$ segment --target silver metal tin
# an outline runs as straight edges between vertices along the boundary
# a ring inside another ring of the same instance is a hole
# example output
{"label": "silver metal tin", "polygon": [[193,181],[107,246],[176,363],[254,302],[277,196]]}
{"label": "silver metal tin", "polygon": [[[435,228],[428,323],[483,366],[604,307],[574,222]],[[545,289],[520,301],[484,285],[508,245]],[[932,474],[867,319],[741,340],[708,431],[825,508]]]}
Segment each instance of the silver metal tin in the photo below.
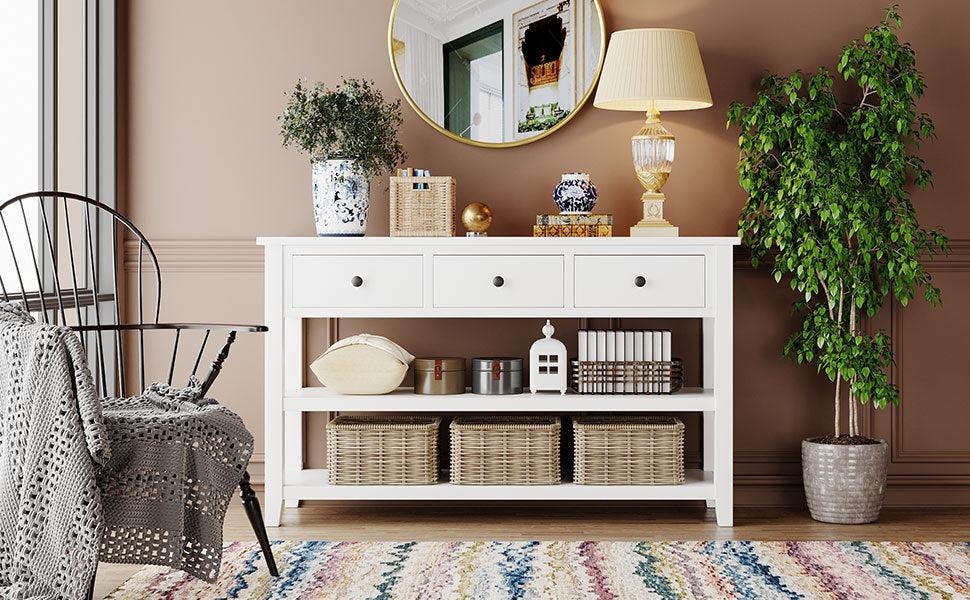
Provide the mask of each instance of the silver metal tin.
{"label": "silver metal tin", "polygon": [[489,395],[521,394],[523,390],[522,381],[523,359],[514,357],[479,357],[472,359],[471,380],[472,392],[476,394]]}

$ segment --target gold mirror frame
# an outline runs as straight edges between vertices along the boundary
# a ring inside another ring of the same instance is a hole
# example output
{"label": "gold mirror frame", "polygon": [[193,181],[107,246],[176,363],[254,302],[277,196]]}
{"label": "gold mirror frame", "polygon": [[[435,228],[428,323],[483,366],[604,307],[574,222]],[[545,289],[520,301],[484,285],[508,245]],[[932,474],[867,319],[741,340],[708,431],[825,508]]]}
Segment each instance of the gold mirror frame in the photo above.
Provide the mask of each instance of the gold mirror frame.
{"label": "gold mirror frame", "polygon": [[440,125],[424,113],[412,98],[405,86],[397,67],[395,56],[394,22],[401,0],[394,0],[389,19],[387,42],[387,47],[389,60],[395,80],[405,99],[418,116],[440,133],[453,140],[470,145],[485,148],[505,148],[521,146],[538,141],[556,132],[574,118],[586,104],[593,94],[601,74],[605,59],[606,47],[606,30],[604,13],[601,0],[592,0],[599,18],[600,36],[599,58],[596,73],[590,86],[573,111],[565,118],[551,128],[537,135],[525,139],[508,142],[484,142],[462,137]]}

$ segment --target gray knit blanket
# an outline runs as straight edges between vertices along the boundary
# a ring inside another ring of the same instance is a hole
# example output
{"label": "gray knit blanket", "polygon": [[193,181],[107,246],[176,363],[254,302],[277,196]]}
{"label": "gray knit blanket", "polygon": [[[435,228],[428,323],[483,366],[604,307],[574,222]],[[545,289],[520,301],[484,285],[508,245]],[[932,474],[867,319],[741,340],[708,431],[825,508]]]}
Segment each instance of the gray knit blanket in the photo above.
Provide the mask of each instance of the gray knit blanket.
{"label": "gray knit blanket", "polygon": [[68,329],[36,325],[17,305],[0,303],[0,597],[12,599],[84,598],[95,568],[103,527],[102,503],[96,480],[96,470],[107,462],[110,454],[100,403],[86,363],[86,356],[76,335]]}
{"label": "gray knit blanket", "polygon": [[78,337],[68,329],[37,324],[13,304],[0,304],[0,558],[0,598],[83,598],[99,558],[104,561],[170,566],[211,582],[217,577],[221,563],[224,515],[252,455],[254,440],[237,414],[203,397],[197,380],[184,389],[156,383],[138,397],[99,400]]}
{"label": "gray knit blanket", "polygon": [[188,388],[178,388],[156,383],[138,397],[104,400],[104,414],[112,455],[97,476],[104,508],[105,528],[100,555],[105,562],[148,564],[170,566],[211,582],[218,576],[222,554],[224,517],[253,452],[253,437],[238,416],[213,400],[201,398],[200,384],[193,379]]}

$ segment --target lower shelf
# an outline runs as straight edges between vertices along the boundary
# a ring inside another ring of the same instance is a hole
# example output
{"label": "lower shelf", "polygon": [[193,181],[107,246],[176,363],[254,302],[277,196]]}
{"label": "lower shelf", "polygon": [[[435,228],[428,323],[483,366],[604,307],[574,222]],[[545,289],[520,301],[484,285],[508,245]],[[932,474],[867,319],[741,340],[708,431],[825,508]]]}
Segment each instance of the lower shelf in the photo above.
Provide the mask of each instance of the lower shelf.
{"label": "lower shelf", "polygon": [[712,411],[716,410],[714,389],[686,388],[676,393],[667,395],[653,394],[578,394],[571,392],[564,395],[552,392],[495,396],[486,396],[469,393],[450,395],[433,395],[415,394],[411,388],[402,388],[388,394],[376,395],[343,395],[323,387],[306,387],[286,393],[283,408],[288,411],[405,412],[555,412],[559,413],[582,412],[669,412]]}
{"label": "lower shelf", "polygon": [[418,486],[332,485],[328,483],[326,469],[312,469],[287,474],[287,482],[284,486],[284,498],[303,500],[714,500],[714,481],[712,471],[687,470],[685,483],[680,485],[606,486],[577,485],[572,483],[538,486],[483,486],[442,483],[435,485]]}

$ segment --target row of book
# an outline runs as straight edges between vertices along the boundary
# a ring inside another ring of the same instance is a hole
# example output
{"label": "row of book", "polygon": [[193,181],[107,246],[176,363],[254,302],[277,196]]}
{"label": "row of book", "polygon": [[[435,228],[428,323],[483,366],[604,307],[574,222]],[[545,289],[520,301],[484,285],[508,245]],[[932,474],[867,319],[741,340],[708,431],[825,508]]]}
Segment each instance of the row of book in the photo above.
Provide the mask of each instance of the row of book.
{"label": "row of book", "polygon": [[[398,177],[431,177],[431,171],[426,169],[406,168],[397,169],[396,173]],[[430,189],[430,184],[426,183],[413,183],[413,189]]]}
{"label": "row of book", "polygon": [[[613,363],[662,361],[669,364],[672,360],[671,332],[667,330],[652,330],[648,331],[634,330],[617,331],[613,330],[579,330],[578,335],[578,361],[602,362]],[[603,381],[580,381],[578,391],[582,393],[669,393],[671,384],[669,378],[658,381],[641,381],[634,378],[619,376],[616,381],[606,377]]]}

